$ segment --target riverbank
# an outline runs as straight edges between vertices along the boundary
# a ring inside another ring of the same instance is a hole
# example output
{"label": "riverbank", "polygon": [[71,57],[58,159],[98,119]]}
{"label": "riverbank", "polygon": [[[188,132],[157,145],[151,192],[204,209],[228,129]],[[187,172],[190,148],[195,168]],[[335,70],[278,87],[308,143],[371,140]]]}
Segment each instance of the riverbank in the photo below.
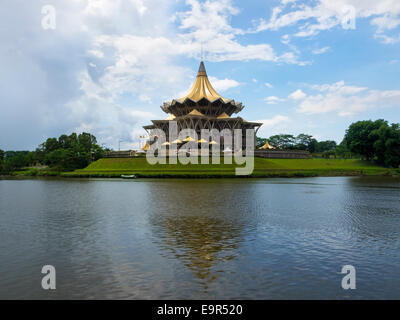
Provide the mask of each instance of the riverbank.
{"label": "riverbank", "polygon": [[254,158],[254,172],[249,176],[239,176],[235,175],[236,164],[190,164],[186,165],[178,164],[164,164],[150,165],[145,158],[115,158],[113,159],[101,159],[90,164],[87,168],[73,171],[74,172],[59,172],[47,170],[29,170],[14,172],[13,176],[57,176],[73,178],[76,177],[90,177],[117,178],[124,174],[133,174],[139,177],[148,178],[199,178],[262,177],[266,178],[275,177],[302,177],[325,176],[353,176],[374,175],[381,176],[400,175],[400,169],[390,169],[375,165],[365,161],[350,159],[272,159]]}

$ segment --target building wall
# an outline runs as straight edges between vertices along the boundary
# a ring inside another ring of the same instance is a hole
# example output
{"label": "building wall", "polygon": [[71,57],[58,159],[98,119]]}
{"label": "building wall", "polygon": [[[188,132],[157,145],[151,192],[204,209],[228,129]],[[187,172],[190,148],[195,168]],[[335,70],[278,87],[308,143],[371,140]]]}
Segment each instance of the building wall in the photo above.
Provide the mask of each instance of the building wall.
{"label": "building wall", "polygon": [[311,154],[307,151],[281,151],[261,150],[256,150],[255,152],[255,156],[258,157],[265,158],[286,159],[307,159],[311,158]]}

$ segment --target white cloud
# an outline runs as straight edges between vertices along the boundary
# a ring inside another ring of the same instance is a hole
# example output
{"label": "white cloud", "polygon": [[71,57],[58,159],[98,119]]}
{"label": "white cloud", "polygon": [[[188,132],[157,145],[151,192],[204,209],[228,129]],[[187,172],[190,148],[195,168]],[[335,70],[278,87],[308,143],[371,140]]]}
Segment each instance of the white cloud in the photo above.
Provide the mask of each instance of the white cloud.
{"label": "white cloud", "polygon": [[87,52],[97,58],[102,58],[104,57],[104,53],[98,50],[90,50]]}
{"label": "white cloud", "polygon": [[[242,61],[255,60],[305,65],[298,57],[299,51],[289,43],[293,35],[284,35],[281,40],[288,45],[287,51],[277,52],[265,41],[251,42],[251,36],[243,42],[243,38],[247,33],[260,31],[264,27],[271,29],[300,24],[298,32],[318,31],[322,28],[312,26],[321,24],[330,26],[329,21],[337,23],[327,1],[320,1],[321,7],[305,5],[298,1],[282,1],[282,6],[275,8],[271,20],[259,25],[258,30],[240,29],[232,19],[241,12],[228,0],[186,1],[186,6],[179,13],[173,14],[177,4],[171,1],[141,0],[90,0],[60,1],[57,5],[57,29],[51,32],[40,29],[40,2],[15,0],[0,10],[0,56],[2,63],[0,78],[0,94],[3,98],[4,109],[0,118],[0,143],[4,147],[34,147],[45,137],[87,128],[101,141],[115,147],[119,137],[132,144],[142,130],[141,126],[149,123],[150,118],[163,118],[158,104],[175,97],[179,97],[178,93],[193,82],[193,71],[181,66],[180,62],[186,58],[199,57],[201,42],[205,43],[206,59],[214,61]],[[367,0],[359,4],[364,7],[373,9],[362,11],[362,15],[378,19],[372,22],[378,29],[379,36],[395,37],[387,32],[394,32],[398,26],[398,2],[385,0],[378,3]],[[215,79],[211,80],[217,90],[222,91],[239,86],[239,82],[230,78]],[[341,96],[356,95],[368,95],[372,90],[342,85],[338,83]],[[334,91],[315,87],[320,96],[334,95]],[[272,96],[265,99],[266,103],[273,104],[286,100]],[[394,99],[395,92],[380,95],[383,100]],[[24,130],[15,130],[15,123],[19,123]],[[13,136],[13,141],[3,138]],[[339,0],[344,4],[350,1]],[[307,96],[305,100],[317,95]]]}
{"label": "white cloud", "polygon": [[291,93],[288,97],[289,99],[296,100],[300,100],[304,99],[307,95],[300,89],[297,90]]}
{"label": "white cloud", "polygon": [[[0,78],[0,96],[4,97],[2,102],[13,107],[2,112],[0,119],[0,145],[4,148],[35,148],[44,138],[80,130],[89,130],[101,141],[114,148],[119,138],[134,142],[137,132],[144,132],[141,126],[149,123],[150,118],[158,118],[152,110],[159,110],[160,95],[173,92],[175,87],[186,83],[185,69],[173,64],[169,54],[163,61],[163,53],[147,43],[146,53],[131,53],[132,41],[127,41],[127,49],[117,40],[124,40],[124,35],[131,35],[144,40],[138,43],[155,41],[157,46],[163,46],[161,39],[171,35],[169,22],[165,19],[170,13],[170,4],[154,0],[140,1],[142,0],[57,1],[57,28],[49,32],[40,28],[41,1],[26,1],[14,0],[0,10],[0,58],[3,63]],[[6,139],[6,132],[13,132],[13,139]],[[168,83],[157,92],[161,81]],[[149,105],[152,97],[156,103]],[[149,110],[146,114],[139,110]]]}
{"label": "white cloud", "polygon": [[[174,62],[177,57],[185,56],[190,57],[199,57],[201,43],[207,43],[205,58],[212,61],[237,60],[259,60],[302,64],[292,52],[286,52],[279,56],[274,51],[268,43],[242,45],[237,38],[247,32],[231,26],[230,21],[231,16],[239,14],[239,10],[233,6],[230,0],[201,2],[196,0],[189,0],[185,3],[190,7],[187,11],[175,13],[172,19],[163,19],[169,22],[173,21],[178,27],[178,33],[163,27],[157,36],[158,30],[155,26],[149,26],[132,28],[136,34],[125,32],[111,32],[96,34],[92,37],[91,46],[87,53],[92,56],[98,71],[97,78],[92,84],[83,89],[82,101],[75,101],[78,106],[88,102],[87,97],[95,96],[99,104],[104,102],[104,98],[112,105],[123,106],[119,101],[121,96],[128,95],[135,97],[139,104],[162,103],[163,99],[168,100],[172,98],[182,96],[182,87],[186,87],[192,83],[192,71],[179,66]],[[116,7],[110,8],[110,2],[106,0],[89,2],[86,14],[91,15],[101,21],[114,14],[122,2],[118,2]],[[240,85],[238,81],[231,79],[219,79],[210,77],[211,82],[217,91],[223,92]],[[148,21],[147,13],[151,10],[139,10],[135,6],[138,21]],[[124,127],[127,131],[124,136],[129,137],[128,131],[133,129],[138,124],[132,122],[132,128]],[[115,116],[108,117],[114,120],[116,126],[120,118]],[[121,128],[120,126],[111,139],[116,140],[116,136]],[[144,2],[147,8],[156,2]],[[85,119],[86,124],[90,124],[90,119]],[[94,128],[100,129],[94,124]]]}
{"label": "white cloud", "polygon": [[[139,109],[135,109],[129,106],[118,104],[107,91],[101,85],[94,83],[87,72],[83,72],[80,76],[82,95],[66,104],[66,108],[68,108],[68,118],[77,125],[72,129],[79,132],[84,131],[95,132],[101,142],[109,146],[115,146],[121,138],[124,142],[124,148],[138,148],[139,140],[139,135],[143,134],[142,124],[149,121],[157,117],[151,112],[141,110],[147,109],[143,106],[135,106]],[[147,97],[143,97],[145,101]]]}
{"label": "white cloud", "polygon": [[268,119],[254,120],[254,122],[263,123],[257,134],[257,136],[264,137],[270,136],[275,134],[279,134],[285,132],[289,132],[291,129],[291,125],[292,121],[289,117],[282,115],[277,115],[273,117]]}
{"label": "white cloud", "polygon": [[311,86],[311,88],[318,91],[325,92],[325,91],[343,94],[347,94],[346,95],[359,93],[368,89],[367,87],[346,86],[344,81],[343,80],[332,84],[314,85]]}
{"label": "white cloud", "polygon": [[140,94],[139,97],[140,101],[150,103],[152,102],[150,97],[145,94]]}
{"label": "white cloud", "polygon": [[290,41],[290,35],[286,34],[281,37],[281,42],[284,44],[288,45]]}
{"label": "white cloud", "polygon": [[[319,0],[308,3],[298,3],[281,0],[280,5],[272,9],[272,13],[269,21],[261,20],[256,31],[269,30],[277,30],[285,27],[294,26],[299,27],[294,36],[301,37],[307,37],[315,35],[324,30],[328,30],[336,27],[340,27],[344,25],[346,21],[346,17],[351,17],[353,13],[355,19],[370,19],[370,23],[377,27],[375,36],[382,39],[387,43],[392,43],[400,41],[399,29],[396,35],[392,36],[383,33],[387,31],[396,29],[400,24],[400,1],[396,0],[383,0],[379,1],[371,0],[339,0],[335,1],[327,0]],[[287,42],[289,38],[286,34],[282,41]]]}
{"label": "white cloud", "polygon": [[328,51],[331,48],[328,46],[325,47],[313,50],[312,53],[316,55],[322,54]]}
{"label": "white cloud", "polygon": [[265,86],[269,88],[273,88],[273,87],[270,83],[266,82],[265,85]]}
{"label": "white cloud", "polygon": [[278,102],[282,102],[286,100],[279,98],[275,96],[270,96],[264,99],[264,101],[268,104],[277,104]]}
{"label": "white cloud", "polygon": [[240,85],[240,83],[232,79],[224,78],[226,79],[218,79],[214,77],[210,76],[209,79],[212,85],[217,92],[223,92]]}
{"label": "white cloud", "polygon": [[174,55],[174,45],[167,37],[146,37],[130,35],[115,36],[107,35],[103,35],[95,38],[93,44],[97,50],[105,53],[111,51],[112,63],[104,69],[104,73],[99,80],[99,81],[106,90],[115,97],[126,92],[133,93],[137,95],[144,94],[148,96],[157,95],[163,92],[174,91],[182,87],[185,77],[185,69],[171,63],[172,56]]}
{"label": "white cloud", "polygon": [[268,127],[268,128],[277,126],[279,124],[290,122],[290,121],[289,117],[281,115],[277,115],[270,119],[258,120],[255,121],[257,122],[262,122],[263,124],[263,126]]}
{"label": "white cloud", "polygon": [[130,0],[126,1],[120,0],[87,0],[87,4],[83,14],[94,16],[110,16],[126,8],[126,4],[133,6],[137,11],[138,15],[143,15],[147,11],[147,7],[144,4],[142,0]]}
{"label": "white cloud", "polygon": [[[280,62],[284,63],[295,64],[301,63],[293,52],[286,52],[280,55],[276,54],[272,47],[267,43],[241,45],[237,38],[251,31],[232,27],[229,20],[233,16],[239,14],[239,10],[233,5],[231,0],[208,1],[202,2],[195,0],[187,0],[186,3],[192,7],[188,11],[176,13],[175,17],[180,23],[179,28],[184,32],[179,35],[181,42],[181,50],[193,56],[198,56],[200,49],[202,43],[207,43],[205,55],[207,60],[212,61],[238,60],[241,61],[256,60]],[[179,43],[174,44],[179,45]]]}
{"label": "white cloud", "polygon": [[374,90],[364,87],[349,86],[345,84],[343,80],[332,84],[316,85],[311,86],[311,88],[319,93],[312,95],[310,94],[302,100],[297,109],[298,112],[308,114],[316,114],[335,113],[341,116],[350,116],[364,111],[369,109],[373,109],[385,107],[400,107],[400,90]]}
{"label": "white cloud", "polygon": [[[129,126],[119,126],[115,133],[106,139],[119,140],[115,137],[122,135],[127,139],[132,135],[128,133],[140,128],[132,117],[126,117],[125,109],[119,101],[121,96],[132,95],[138,103],[136,109],[142,104],[162,103],[163,99],[167,100],[182,96],[181,89],[192,83],[192,70],[187,70],[174,63],[174,58],[182,56],[197,57],[200,51],[201,43],[207,42],[206,59],[214,61],[233,60],[261,60],[278,62],[297,63],[295,55],[288,53],[278,56],[268,43],[242,45],[237,38],[246,31],[231,26],[230,17],[239,13],[229,0],[200,2],[195,0],[185,1],[189,7],[188,11],[175,13],[174,19],[166,19],[177,24],[179,33],[169,32],[162,32],[156,36],[147,36],[148,32],[124,33],[115,33],[111,32],[92,36],[91,46],[87,53],[92,56],[94,61],[89,63],[96,64],[98,72],[95,79],[90,78],[85,80],[86,86],[82,87],[83,94],[80,99],[74,101],[74,105],[78,105],[84,110],[87,103],[93,106],[103,104],[107,105],[107,118],[87,118],[80,120],[99,132],[100,128],[97,123],[109,123],[112,127],[117,126],[122,114],[133,123]],[[112,15],[115,8],[110,9],[108,0],[89,2],[87,13],[96,17]],[[217,91],[223,92],[240,85],[238,81],[226,78],[221,80],[210,76],[210,80]],[[137,11],[139,19],[150,10]],[[144,121],[144,117],[138,116],[134,119]],[[143,29],[153,28],[151,34],[155,34],[153,25]],[[151,2],[145,2],[146,7],[151,6]],[[148,20],[146,15],[142,21]]]}
{"label": "white cloud", "polygon": [[201,2],[196,0],[187,0],[186,3],[191,6],[188,11],[176,13],[180,23],[179,28],[184,31],[180,36],[183,46],[182,50],[190,51],[192,55],[197,56],[200,51],[200,47],[202,43],[207,43],[206,52],[206,59],[212,61],[235,60],[250,60],[254,59],[263,60],[276,61],[278,58],[272,48],[269,44],[256,44],[242,45],[235,39],[239,35],[243,35],[244,31],[238,28],[232,27],[229,22],[230,16],[239,14],[239,10],[233,6],[230,0],[212,1]]}
{"label": "white cloud", "polygon": [[376,38],[381,39],[382,39],[382,42],[386,44],[393,44],[399,42],[400,42],[400,34],[395,36],[389,36],[385,34],[376,33],[375,36]]}

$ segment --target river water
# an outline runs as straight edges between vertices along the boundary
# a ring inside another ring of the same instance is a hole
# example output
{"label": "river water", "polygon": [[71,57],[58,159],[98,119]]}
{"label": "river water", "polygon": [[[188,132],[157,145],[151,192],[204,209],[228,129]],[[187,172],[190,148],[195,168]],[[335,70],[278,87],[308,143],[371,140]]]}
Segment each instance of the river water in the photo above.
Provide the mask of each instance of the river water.
{"label": "river water", "polygon": [[[186,180],[52,179],[0,180],[0,298],[73,299],[108,298],[131,299],[373,299],[400,299],[400,180],[394,178],[338,177],[289,179],[213,179]],[[43,265],[53,265],[56,270],[56,290],[43,290],[41,286],[42,275],[41,270]],[[343,265],[353,265],[356,270],[356,290],[344,290],[340,284],[344,275],[340,273]]]}

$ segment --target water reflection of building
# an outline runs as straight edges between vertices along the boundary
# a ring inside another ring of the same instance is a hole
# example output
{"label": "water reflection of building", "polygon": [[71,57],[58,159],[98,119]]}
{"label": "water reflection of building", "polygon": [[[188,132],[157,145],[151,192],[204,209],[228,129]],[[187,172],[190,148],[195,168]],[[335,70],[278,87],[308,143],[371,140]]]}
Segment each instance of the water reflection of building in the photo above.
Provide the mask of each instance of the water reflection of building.
{"label": "water reflection of building", "polygon": [[244,107],[241,102],[237,102],[231,99],[227,99],[221,96],[212,86],[208,78],[205,67],[203,62],[201,62],[195,82],[187,95],[179,99],[175,99],[169,102],[165,102],[160,108],[169,115],[165,120],[152,120],[153,125],[144,126],[144,128],[149,134],[151,139],[156,136],[154,129],[160,129],[165,132],[167,144],[174,143],[180,144],[175,140],[170,142],[169,135],[169,129],[170,121],[176,121],[178,132],[184,129],[192,129],[196,131],[199,143],[221,144],[223,148],[223,138],[218,141],[201,141],[200,136],[201,129],[216,129],[220,132],[225,129],[232,131],[236,129],[242,130],[242,147],[245,148],[246,136],[246,129],[250,129],[255,131],[254,136],[262,123],[249,122],[240,117],[231,116],[241,111]]}
{"label": "water reflection of building", "polygon": [[206,280],[206,282],[213,281],[216,277],[216,273],[211,270],[218,263],[232,259],[233,257],[231,252],[238,247],[237,231],[228,224],[224,220],[207,216],[197,216],[168,216],[156,222],[157,225],[161,223],[163,232],[160,236],[164,242],[163,245],[167,250],[172,250],[176,257],[180,259],[195,275],[199,279]]}
{"label": "water reflection of building", "polygon": [[[154,233],[163,253],[167,256],[172,255],[177,258],[205,285],[215,280],[221,270],[228,272],[229,267],[223,263],[229,264],[234,259],[243,240],[243,232],[245,228],[245,216],[240,208],[231,208],[228,203],[231,193],[231,189],[216,183],[203,183],[177,183],[171,186],[171,192],[168,192],[168,204],[164,203],[165,197],[155,191],[153,195],[156,207],[160,202],[164,206],[155,208],[150,218],[151,225],[155,228]],[[219,194],[211,189],[220,190]],[[216,195],[210,198],[210,194]],[[204,199],[207,194],[208,198]]]}

